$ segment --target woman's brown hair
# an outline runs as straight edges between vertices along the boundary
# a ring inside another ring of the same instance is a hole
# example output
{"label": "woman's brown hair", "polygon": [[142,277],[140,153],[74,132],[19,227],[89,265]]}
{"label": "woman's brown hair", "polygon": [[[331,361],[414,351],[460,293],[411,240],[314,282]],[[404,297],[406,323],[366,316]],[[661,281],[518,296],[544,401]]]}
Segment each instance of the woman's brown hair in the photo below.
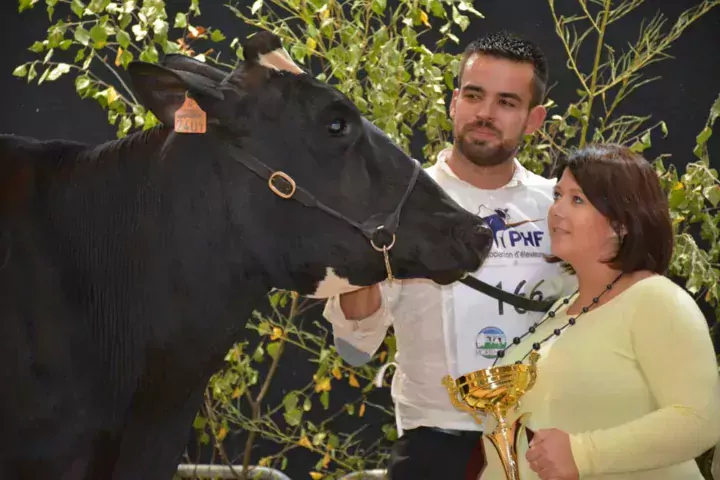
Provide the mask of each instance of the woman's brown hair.
{"label": "woman's brown hair", "polygon": [[667,196],[661,186],[655,170],[645,158],[624,146],[615,144],[592,144],[574,151],[559,165],[555,174],[558,181],[566,168],[570,171],[587,198],[598,211],[609,220],[610,224],[621,240],[617,254],[605,262],[624,272],[648,270],[661,274],[665,273],[671,260],[674,244],[674,234],[669,212]]}

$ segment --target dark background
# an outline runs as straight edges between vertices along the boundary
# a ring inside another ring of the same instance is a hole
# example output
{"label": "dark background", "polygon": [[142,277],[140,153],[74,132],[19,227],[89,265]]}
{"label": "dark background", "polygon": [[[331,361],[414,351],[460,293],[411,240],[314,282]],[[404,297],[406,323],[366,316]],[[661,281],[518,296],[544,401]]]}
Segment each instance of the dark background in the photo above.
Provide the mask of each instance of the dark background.
{"label": "dark background", "polygon": [[[107,123],[106,114],[94,100],[82,100],[76,95],[72,77],[66,76],[55,82],[38,86],[13,77],[11,73],[16,66],[38,56],[26,49],[36,40],[43,40],[49,24],[43,1],[31,10],[19,15],[16,0],[3,0],[0,4],[0,44],[4,47],[0,67],[1,102],[0,107],[0,132],[35,136],[41,138],[61,138],[89,142],[100,142],[115,138],[115,128]],[[675,58],[655,64],[643,70],[646,79],[657,75],[663,78],[641,88],[623,103],[622,113],[652,116],[654,120],[666,120],[670,134],[664,140],[659,134],[653,135],[653,146],[646,156],[651,159],[662,153],[671,154],[670,161],[683,172],[686,164],[696,160],[692,153],[696,136],[704,126],[710,107],[720,92],[720,8],[716,8],[687,30],[669,51]],[[539,43],[548,57],[553,88],[550,97],[564,109],[568,102],[576,100],[577,79],[565,66],[566,55],[556,35],[547,3],[542,0],[485,0],[474,4],[485,15],[485,19],[473,20],[469,29],[460,35],[461,45],[447,44],[448,51],[459,54],[467,42],[488,31],[504,28],[514,30]],[[668,29],[683,10],[698,2],[688,0],[650,0],[607,32],[606,40],[618,49],[626,50],[628,43],[636,40],[641,18],[649,19],[660,10],[668,19]],[[300,352],[289,348],[274,384],[281,387],[273,391],[268,401],[272,404],[279,402],[287,391],[299,387],[312,378],[316,366],[307,362]],[[230,13],[221,0],[201,0],[202,25],[220,28],[228,38],[243,37],[251,31]],[[369,410],[363,419],[342,419],[334,428],[349,431],[364,425],[367,433],[362,436],[370,443],[381,436],[380,426],[392,421],[391,417]],[[286,473],[294,479],[304,479],[319,458],[300,449],[289,455],[290,461]],[[357,389],[343,387],[336,382],[331,395],[331,411],[359,393]],[[717,168],[720,161],[720,136],[716,132],[709,143],[713,167]],[[189,1],[167,0],[168,16],[172,21],[176,11],[186,11]],[[390,406],[389,388],[372,392],[371,401]],[[577,10],[576,0],[557,0],[556,7],[561,14]],[[229,438],[228,447],[233,458],[244,441],[244,435]],[[586,70],[593,57],[589,41],[580,70]],[[261,443],[253,461],[274,450]],[[303,321],[308,324],[320,318],[320,308],[316,308]],[[413,143],[413,154],[421,159],[421,145],[419,140]],[[310,416],[320,420],[324,412],[320,411]],[[704,308],[711,322],[710,309]]]}

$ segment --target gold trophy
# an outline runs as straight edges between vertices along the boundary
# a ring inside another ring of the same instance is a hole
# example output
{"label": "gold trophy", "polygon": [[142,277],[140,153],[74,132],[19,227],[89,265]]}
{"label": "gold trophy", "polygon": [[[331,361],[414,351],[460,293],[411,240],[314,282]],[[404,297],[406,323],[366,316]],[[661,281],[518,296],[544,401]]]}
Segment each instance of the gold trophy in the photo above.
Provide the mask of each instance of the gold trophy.
{"label": "gold trophy", "polygon": [[510,424],[507,419],[510,409],[518,410],[522,396],[532,388],[535,383],[537,372],[536,364],[539,356],[534,350],[530,355],[530,365],[516,364],[498,366],[476,371],[453,380],[451,376],[444,377],[443,384],[447,389],[454,407],[470,413],[478,424],[483,422],[478,413],[490,413],[497,420],[497,425],[493,432],[485,434],[498,452],[508,480],[520,480],[517,454],[517,441],[530,414],[526,412]]}

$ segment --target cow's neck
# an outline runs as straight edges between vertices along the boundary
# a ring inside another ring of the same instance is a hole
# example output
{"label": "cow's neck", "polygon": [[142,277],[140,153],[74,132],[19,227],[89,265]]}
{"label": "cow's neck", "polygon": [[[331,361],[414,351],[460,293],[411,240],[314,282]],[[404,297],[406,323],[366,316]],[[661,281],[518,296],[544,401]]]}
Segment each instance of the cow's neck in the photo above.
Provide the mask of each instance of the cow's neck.
{"label": "cow's neck", "polygon": [[[164,408],[158,398],[193,394],[221,366],[222,360],[234,342],[242,340],[246,332],[245,323],[268,289],[263,274],[237,239],[243,235],[234,229],[245,228],[229,218],[228,192],[217,165],[197,147],[201,138],[173,138],[166,129],[158,129],[106,144],[89,152],[64,190],[58,196],[67,228],[59,237],[66,239],[61,257],[74,263],[69,272],[84,272],[66,281],[85,283],[77,286],[81,291],[100,290],[92,296],[78,299],[88,322],[94,322],[95,341],[104,344],[106,360],[117,369],[109,373],[120,390],[134,383],[142,390],[133,394],[134,402],[146,397],[159,408]],[[117,338],[127,338],[126,354],[142,361],[130,371],[113,359]],[[109,317],[98,319],[99,311],[109,311]],[[101,331],[107,324],[112,324],[114,332]],[[83,168],[93,168],[92,175],[87,175]],[[176,146],[167,145],[168,137]]]}

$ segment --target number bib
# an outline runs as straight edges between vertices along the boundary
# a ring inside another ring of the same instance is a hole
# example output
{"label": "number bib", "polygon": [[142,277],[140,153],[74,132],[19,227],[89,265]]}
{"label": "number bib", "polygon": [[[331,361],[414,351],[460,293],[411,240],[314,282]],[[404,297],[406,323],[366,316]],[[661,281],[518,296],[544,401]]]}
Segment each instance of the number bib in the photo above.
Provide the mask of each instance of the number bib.
{"label": "number bib", "polygon": [[[446,330],[452,347],[448,354],[456,358],[448,358],[451,374],[455,377],[492,366],[497,352],[512,343],[513,338],[523,335],[533,323],[539,322],[545,313],[539,312],[526,312],[457,282],[451,289],[453,315]],[[516,295],[521,295],[536,300],[557,299],[563,292],[562,270],[559,263],[548,263],[542,255],[549,253],[549,239],[546,232],[544,219],[529,219],[525,221],[507,222],[507,211],[504,218],[494,215],[484,217],[495,234],[494,246],[487,260],[474,276],[482,281]]]}

